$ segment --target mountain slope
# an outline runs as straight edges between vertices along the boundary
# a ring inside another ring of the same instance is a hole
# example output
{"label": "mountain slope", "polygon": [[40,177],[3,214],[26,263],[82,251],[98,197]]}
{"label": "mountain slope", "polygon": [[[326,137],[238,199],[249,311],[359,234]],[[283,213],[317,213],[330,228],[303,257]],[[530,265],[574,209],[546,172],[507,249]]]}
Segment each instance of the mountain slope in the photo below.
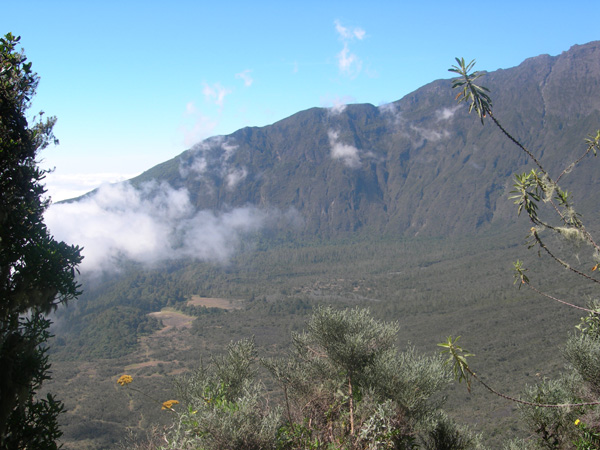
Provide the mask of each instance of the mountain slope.
{"label": "mountain slope", "polygon": [[[362,230],[390,234],[415,235],[419,233],[438,235],[471,233],[496,221],[510,221],[514,217],[505,197],[510,188],[512,174],[526,169],[527,160],[494,127],[481,127],[462,105],[456,106],[449,80],[438,80],[393,103],[377,107],[368,104],[352,105],[337,109],[315,108],[303,111],[269,126],[244,128],[230,135],[207,139],[172,160],[153,168],[131,181],[137,185],[149,180],[165,181],[175,188],[187,188],[195,208],[215,211],[248,205],[287,211],[291,208],[299,213],[304,234],[330,236]],[[552,170],[574,158],[583,146],[583,138],[597,127],[600,117],[600,41],[572,48],[557,57],[544,55],[528,59],[517,67],[487,74],[482,83],[493,91],[495,115],[536,154],[546,156]],[[578,175],[590,183],[598,181],[592,170],[584,170]],[[583,201],[589,194],[581,193]]]}

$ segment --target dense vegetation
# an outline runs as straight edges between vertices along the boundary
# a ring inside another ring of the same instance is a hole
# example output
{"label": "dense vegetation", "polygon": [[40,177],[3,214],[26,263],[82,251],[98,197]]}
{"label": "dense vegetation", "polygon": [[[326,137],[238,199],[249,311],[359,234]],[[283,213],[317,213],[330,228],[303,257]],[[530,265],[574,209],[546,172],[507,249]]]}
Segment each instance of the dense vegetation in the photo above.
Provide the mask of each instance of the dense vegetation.
{"label": "dense vegetation", "polygon": [[[448,373],[439,357],[422,357],[410,348],[400,352],[395,344],[398,325],[374,320],[365,309],[337,310],[319,307],[315,310],[305,332],[293,334],[293,349],[289,356],[264,359],[260,362],[273,377],[280,390],[279,401],[270,397],[264,384],[256,379],[256,350],[253,340],[244,340],[229,345],[225,356],[212,358],[209,366],[202,366],[190,375],[178,379],[176,393],[179,401],[165,401],[162,407],[176,414],[174,425],[167,435],[165,448],[242,449],[292,449],[349,448],[360,449],[397,448],[464,449],[477,447],[476,438],[458,427],[439,409],[443,402],[438,393],[448,381]],[[133,380],[124,375],[119,383],[126,386]]]}
{"label": "dense vegetation", "polygon": [[55,240],[48,231],[43,220],[43,214],[49,203],[43,198],[45,190],[42,181],[46,173],[37,166],[38,152],[56,141],[52,131],[56,118],[42,118],[43,112],[29,124],[27,114],[39,80],[23,52],[16,49],[20,39],[9,33],[0,39],[0,369],[0,447],[4,449],[36,448],[45,449],[57,448],[56,440],[62,435],[56,419],[63,407],[62,403],[49,393],[45,398],[37,395],[43,383],[50,378],[47,348],[50,321],[44,316],[59,305],[78,296],[78,287],[74,279],[74,270],[81,260],[80,249]]}
{"label": "dense vegetation", "polygon": [[[368,307],[377,319],[399,321],[398,344],[403,347],[409,342],[419,351],[432,356],[437,344],[450,334],[462,334],[465,346],[477,354],[477,366],[485,367],[485,374],[499,389],[517,395],[526,383],[557,374],[563,363],[556,350],[581,315],[576,312],[566,312],[551,303],[540,302],[535,296],[512,286],[511,262],[521,256],[521,237],[526,230],[501,230],[487,235],[461,239],[372,241],[368,238],[317,245],[288,244],[238,255],[226,266],[175,264],[168,270],[153,269],[105,282],[88,291],[76,305],[61,312],[56,325],[78,323],[89,304],[106,301],[109,309],[117,306],[121,297],[118,293],[136,292],[136,280],[156,279],[156,293],[165,285],[178,284],[185,299],[189,292],[207,297],[222,297],[238,301],[242,308],[197,316],[190,327],[144,337],[124,356],[114,359],[87,360],[85,347],[79,347],[79,336],[63,328],[57,330],[55,377],[52,388],[60,391],[68,410],[63,423],[70,448],[111,448],[124,436],[125,425],[147,429],[168,419],[168,414],[143,396],[132,396],[129,402],[113,383],[124,371],[134,376],[137,386],[163,400],[171,398],[172,379],[183,370],[195,370],[199,362],[223,351],[230,342],[254,336],[260,357],[276,356],[291,348],[290,332],[303,330],[314,308],[322,304],[351,307]],[[451,386],[446,410],[459,422],[468,423],[478,431],[485,431],[486,440],[500,444],[508,434],[519,434],[520,421],[509,413],[514,407],[500,399],[490,398],[474,387],[472,395]],[[563,293],[579,288],[562,277],[561,271],[550,268],[543,279]],[[153,303],[153,296],[131,297],[144,309],[145,299]],[[105,351],[103,346],[86,341],[85,345],[99,353]],[[184,302],[171,302],[173,308],[185,310]],[[522,342],[528,342],[531,352],[523,349]],[[165,296],[161,303],[166,306],[169,297]]]}

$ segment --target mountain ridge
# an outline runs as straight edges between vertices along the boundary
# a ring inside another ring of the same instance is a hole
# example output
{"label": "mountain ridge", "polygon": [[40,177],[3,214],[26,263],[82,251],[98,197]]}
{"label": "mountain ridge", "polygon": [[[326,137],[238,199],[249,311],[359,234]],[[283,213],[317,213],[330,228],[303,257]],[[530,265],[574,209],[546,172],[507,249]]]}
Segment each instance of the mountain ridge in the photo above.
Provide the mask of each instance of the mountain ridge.
{"label": "mountain ridge", "polygon": [[[513,222],[512,208],[507,207],[506,195],[510,188],[512,174],[526,169],[527,161],[491,126],[480,127],[461,105],[456,105],[449,80],[435,80],[394,102],[378,107],[368,104],[353,104],[338,108],[310,108],[263,127],[245,127],[229,135],[210,137],[169,161],[150,169],[131,181],[135,186],[151,180],[168,182],[175,189],[187,189],[196,209],[216,211],[249,205],[261,208],[296,209],[303,219],[302,234],[329,236],[364,230],[401,235],[448,235],[474,232],[497,221]],[[556,56],[542,55],[527,59],[515,67],[487,73],[481,83],[491,89],[496,116],[533,151],[551,156],[550,170],[564,162],[557,147],[570,147],[576,135],[582,140],[590,132],[600,110],[600,40],[576,46]],[[592,175],[583,169],[583,176],[592,181]]]}

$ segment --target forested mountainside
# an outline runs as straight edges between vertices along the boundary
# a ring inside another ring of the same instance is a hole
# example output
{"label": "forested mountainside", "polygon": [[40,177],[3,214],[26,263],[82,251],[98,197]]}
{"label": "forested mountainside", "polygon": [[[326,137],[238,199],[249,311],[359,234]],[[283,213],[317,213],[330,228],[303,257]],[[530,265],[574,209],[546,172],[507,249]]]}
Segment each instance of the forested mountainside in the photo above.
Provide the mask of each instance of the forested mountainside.
{"label": "forested mountainside", "polygon": [[[495,221],[514,220],[506,198],[511,186],[512,174],[526,169],[527,161],[497,129],[474,125],[465,108],[457,107],[449,80],[437,80],[396,102],[376,107],[367,103],[330,109],[316,108],[303,111],[269,126],[244,128],[230,135],[207,139],[175,158],[151,169],[131,181],[138,185],[152,180],[168,182],[174,189],[186,188],[196,209],[214,211],[250,205],[282,214],[294,212],[296,229],[310,236],[316,234],[329,237],[361,230],[398,235],[446,235],[470,233]],[[483,82],[493,93],[495,112],[509,130],[536,154],[543,155],[551,164],[550,170],[562,166],[569,157],[569,150],[583,144],[583,138],[594,130],[600,116],[600,41],[572,48],[556,57],[544,55],[528,59],[517,67],[488,73]],[[587,169],[577,175],[588,187],[598,181],[597,170]],[[580,201],[589,200],[592,189],[576,192]]]}

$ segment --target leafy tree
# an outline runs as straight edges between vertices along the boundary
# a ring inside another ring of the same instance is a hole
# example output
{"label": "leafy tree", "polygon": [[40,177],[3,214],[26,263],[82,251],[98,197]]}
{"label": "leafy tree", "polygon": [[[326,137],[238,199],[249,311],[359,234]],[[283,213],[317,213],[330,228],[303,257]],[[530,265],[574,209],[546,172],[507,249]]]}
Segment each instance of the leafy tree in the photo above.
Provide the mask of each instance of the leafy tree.
{"label": "leafy tree", "polygon": [[323,307],[316,310],[303,333],[293,335],[294,351],[286,357],[261,360],[281,389],[278,402],[271,399],[262,383],[256,380],[256,351],[252,340],[245,340],[230,345],[224,357],[212,359],[211,364],[177,382],[177,395],[184,407],[167,434],[168,448],[305,450],[310,449],[457,449],[479,448],[478,438],[465,429],[458,426],[441,411],[442,399],[438,394],[450,379],[440,358],[419,356],[412,348],[400,353],[396,348],[397,325],[374,320],[365,309],[338,310]]}
{"label": "leafy tree", "polygon": [[[532,283],[522,262],[514,263],[516,283],[531,289],[541,296],[587,313],[565,346],[563,352],[571,369],[558,380],[545,380],[536,386],[528,388],[523,398],[510,397],[495,390],[487,384],[470,368],[466,358],[471,355],[457,345],[457,339],[450,338],[441,345],[449,355],[448,362],[452,364],[456,378],[460,381],[465,380],[469,389],[472,380],[476,380],[492,393],[519,403],[524,420],[538,437],[537,446],[544,448],[569,448],[588,449],[600,447],[600,415],[597,410],[600,400],[600,304],[595,301],[586,306],[560,298],[545,291]],[[516,174],[514,188],[511,194],[520,216],[524,212],[532,224],[528,237],[528,247],[533,248],[587,283],[600,284],[600,279],[594,276],[600,266],[600,246],[585,226],[582,217],[575,209],[571,194],[561,187],[560,181],[589,156],[600,150],[600,129],[586,138],[583,151],[554,178],[538,158],[505,128],[494,114],[489,90],[476,82],[483,74],[474,70],[474,60],[467,64],[464,59],[456,59],[457,64],[449,70],[459,76],[453,82],[453,88],[461,89],[456,100],[469,103],[469,111],[477,114],[482,124],[488,119],[531,160],[535,168],[522,174]],[[575,255],[568,253],[568,243],[575,243],[579,248]],[[514,446],[532,447],[532,442],[510,444]],[[588,248],[587,254],[582,254],[579,247]]]}
{"label": "leafy tree", "polygon": [[350,431],[351,436],[355,435],[354,418],[354,387],[359,380],[365,377],[367,371],[373,368],[381,356],[392,349],[398,329],[397,325],[378,322],[370,317],[367,310],[355,310],[352,315],[345,311],[335,311],[331,309],[320,309],[312,318],[308,325],[308,329],[306,333],[294,336],[298,354],[307,361],[316,362],[319,367],[321,358],[329,362],[333,371],[340,373],[347,388],[347,398],[349,411]]}
{"label": "leafy tree", "polygon": [[229,345],[225,356],[212,358],[211,363],[207,366],[202,365],[198,370],[176,382],[176,391],[186,410],[179,415],[167,439],[167,449],[186,449],[191,448],[234,450],[258,450],[272,448],[277,429],[280,423],[280,412],[278,408],[271,408],[265,393],[265,387],[255,379],[256,371],[255,363],[257,355],[253,339],[246,339]]}
{"label": "leafy tree", "polygon": [[450,380],[440,358],[419,355],[411,348],[401,352],[396,345],[398,326],[394,323],[388,323],[376,320],[364,309],[336,310],[330,307],[321,307],[314,312],[305,332],[293,336],[295,351],[288,360],[267,361],[267,365],[291,401],[286,415],[288,423],[280,437],[286,436],[289,441],[285,448],[296,449],[306,448],[307,440],[318,444],[315,448],[353,448],[357,449],[402,448],[442,448],[455,449],[478,448],[478,439],[451,421],[441,410],[443,399],[438,395]]}
{"label": "leafy tree", "polygon": [[48,329],[50,322],[43,317],[59,305],[79,295],[79,287],[75,281],[75,269],[82,259],[79,248],[55,241],[48,231],[43,221],[43,214],[49,203],[43,196],[45,192],[42,182],[46,172],[38,167],[36,159],[38,152],[52,143],[57,143],[52,131],[56,119],[52,117],[43,119],[43,112],[29,124],[26,114],[39,80],[22,52],[15,49],[20,39],[9,33],[0,40],[0,368],[0,448],[57,448],[56,439],[62,434],[57,426],[57,417],[63,405],[51,395],[37,399],[36,394],[43,381],[50,378],[46,343],[49,337]]}

